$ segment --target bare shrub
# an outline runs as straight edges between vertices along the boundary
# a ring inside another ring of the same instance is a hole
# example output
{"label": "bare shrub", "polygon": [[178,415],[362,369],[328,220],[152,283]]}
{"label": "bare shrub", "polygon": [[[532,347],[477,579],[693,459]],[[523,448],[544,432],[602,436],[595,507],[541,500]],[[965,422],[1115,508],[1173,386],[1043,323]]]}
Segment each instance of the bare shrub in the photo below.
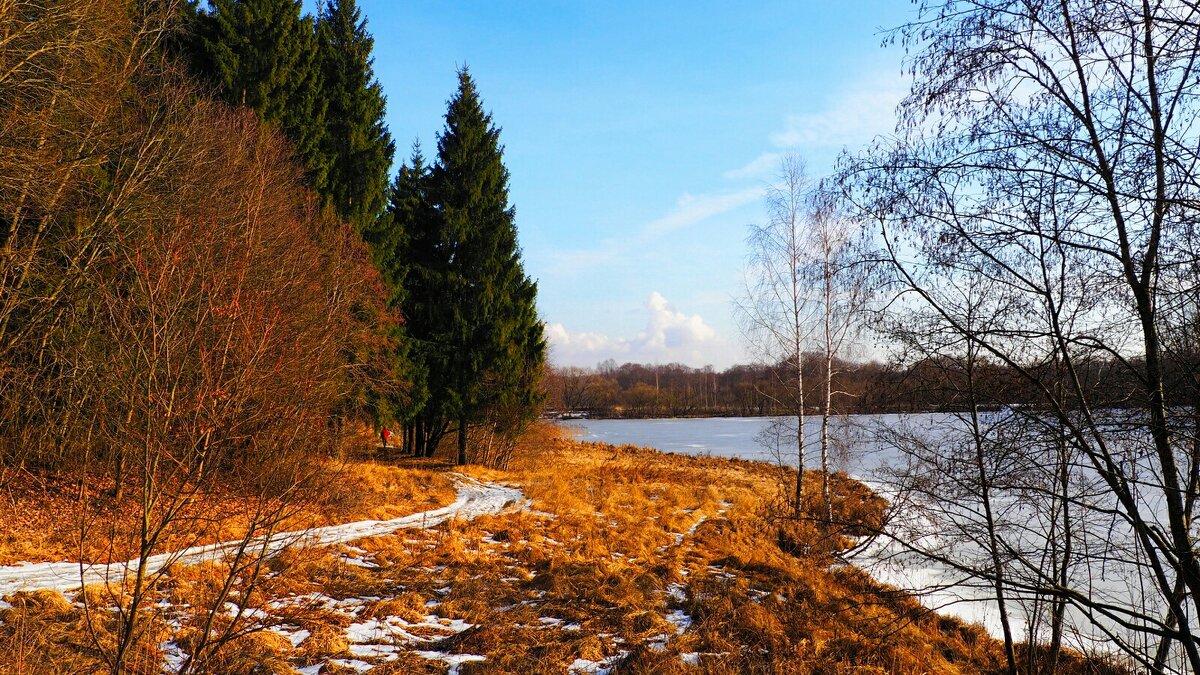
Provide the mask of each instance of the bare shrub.
{"label": "bare shrub", "polygon": [[[174,556],[163,545],[168,533],[190,532],[196,541],[225,533],[221,520],[197,507],[198,496],[231,491],[244,500],[236,540],[212,555],[224,567],[210,603],[190,631],[182,671],[221,669],[221,651],[259,630],[250,604],[266,570],[264,561],[282,545],[270,536],[321,488],[321,462],[339,452],[344,422],[358,414],[364,380],[386,376],[379,355],[391,352],[383,325],[397,320],[383,309],[381,284],[357,235],[319,210],[279,133],[258,124],[252,114],[208,101],[161,55],[160,42],[169,31],[176,5],[169,1],[141,3],[16,0],[0,4],[0,301],[0,465],[34,464],[79,470],[81,580],[100,570],[107,583],[83,597],[83,620],[99,659],[114,673],[128,672],[144,659],[145,638],[158,628],[151,606]],[[109,545],[101,559],[86,560],[82,548],[102,522]],[[91,480],[110,479],[111,499],[87,504]]]}

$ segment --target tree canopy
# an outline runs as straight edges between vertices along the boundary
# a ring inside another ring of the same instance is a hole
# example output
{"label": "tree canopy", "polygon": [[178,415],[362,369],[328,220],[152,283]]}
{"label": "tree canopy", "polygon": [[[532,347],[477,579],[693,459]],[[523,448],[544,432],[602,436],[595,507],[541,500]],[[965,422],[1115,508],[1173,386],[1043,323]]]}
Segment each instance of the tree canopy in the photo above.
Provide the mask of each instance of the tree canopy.
{"label": "tree canopy", "polygon": [[339,216],[362,232],[386,209],[388,178],[395,147],[385,122],[386,102],[381,85],[374,77],[372,52],[374,41],[354,0],[326,0],[317,21],[317,36],[323,96],[327,104],[325,132],[322,137],[321,150],[329,166],[324,192]]}
{"label": "tree canopy", "polygon": [[300,0],[211,0],[211,9],[199,15],[196,25],[197,34],[193,40],[202,75],[216,86],[221,97],[233,105],[245,105],[254,110],[260,120],[278,127],[293,144],[296,155],[304,167],[311,187],[324,193],[330,164],[324,149],[327,97],[323,87],[320,58],[313,17],[303,14]]}
{"label": "tree canopy", "polygon": [[467,461],[467,435],[473,424],[510,438],[536,415],[541,399],[538,383],[547,348],[536,310],[536,284],[525,274],[517,241],[515,214],[508,197],[508,172],[504,165],[500,131],[486,112],[468,70],[458,72],[459,88],[448,103],[444,130],[438,135],[438,157],[428,170],[418,148],[393,183],[388,216],[369,236],[378,262],[394,291],[393,300],[403,307],[415,363],[429,398],[415,418],[418,449],[429,453],[453,425],[457,425],[460,463]]}

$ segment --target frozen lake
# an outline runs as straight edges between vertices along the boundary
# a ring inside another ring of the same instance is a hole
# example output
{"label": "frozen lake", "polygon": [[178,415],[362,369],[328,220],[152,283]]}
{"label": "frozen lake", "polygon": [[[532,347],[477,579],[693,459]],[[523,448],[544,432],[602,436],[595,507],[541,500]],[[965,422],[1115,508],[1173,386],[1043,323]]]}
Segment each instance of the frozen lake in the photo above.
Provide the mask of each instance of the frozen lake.
{"label": "frozen lake", "polygon": [[757,442],[757,436],[769,425],[770,418],[731,418],[630,419],[571,420],[563,425],[578,430],[580,440],[603,442],[611,444],[630,444],[655,448],[662,451],[689,454],[709,454],[722,457],[734,457],[771,461],[776,459]]}
{"label": "frozen lake", "polygon": [[[794,466],[796,462],[795,449],[787,439],[777,444],[783,449],[778,452],[771,447],[776,444],[769,431],[777,418],[761,417],[723,417],[713,418],[629,419],[573,420],[561,424],[577,431],[579,440],[650,447],[666,452],[757,460]],[[904,415],[857,415],[835,420],[833,468],[866,478],[871,472],[895,459],[895,452],[878,444],[872,432],[878,425],[919,427],[931,427],[947,416],[930,414]],[[805,430],[810,446],[809,467],[813,466],[812,447],[820,428],[820,419],[813,417],[806,421]]]}
{"label": "frozen lake", "polygon": [[[665,452],[738,458],[796,465],[794,431],[790,439],[772,439],[773,418],[734,418],[571,420],[562,424],[573,429],[580,440],[651,447]],[[904,453],[883,439],[899,434],[940,445],[955,434],[953,427],[963,428],[953,415],[946,414],[856,415],[838,420],[831,437],[835,439],[831,455],[833,468],[846,471],[890,499],[895,495],[889,468],[906,463]],[[880,580],[912,591],[929,607],[985,626],[995,636],[1001,635],[999,614],[991,589],[928,560],[907,556],[898,547],[882,544],[868,548],[855,562]],[[1122,604],[1138,602],[1130,584],[1137,579],[1110,569],[1107,575],[1087,580],[1084,592],[1100,595]],[[1071,610],[1068,617],[1072,633],[1066,643],[1083,651],[1107,651],[1107,638],[1080,615]],[[1029,603],[1012,598],[1009,616],[1018,639],[1030,628]],[[818,468],[819,456],[816,445],[820,424],[818,417],[806,421],[807,467]],[[915,515],[901,509],[894,514],[893,524],[913,520]],[[1024,506],[1010,502],[1010,513],[1020,521]],[[936,538],[941,525],[929,522],[925,527]]]}

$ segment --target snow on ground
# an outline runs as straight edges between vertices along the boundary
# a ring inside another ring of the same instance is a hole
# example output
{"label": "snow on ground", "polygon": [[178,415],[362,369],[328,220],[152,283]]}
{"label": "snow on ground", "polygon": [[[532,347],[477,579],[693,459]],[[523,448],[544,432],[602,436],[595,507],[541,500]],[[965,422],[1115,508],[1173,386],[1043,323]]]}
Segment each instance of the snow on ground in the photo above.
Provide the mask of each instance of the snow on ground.
{"label": "snow on ground", "polygon": [[[408,654],[445,664],[450,673],[458,673],[462,664],[486,660],[486,655],[453,653],[437,643],[470,628],[473,624],[436,615],[441,600],[453,592],[444,565],[416,567],[429,576],[435,600],[427,600],[423,617],[364,616],[364,609],[379,597],[366,596],[337,599],[316,592],[271,600],[267,606],[273,610],[294,606],[317,607],[347,615],[341,629],[349,647],[346,652],[317,664],[295,667],[302,675],[316,675],[324,664],[332,664],[363,673]],[[373,570],[382,567],[371,552],[345,544],[359,539],[393,533],[406,528],[429,528],[456,517],[468,519],[514,507],[529,509],[532,505],[517,488],[456,475],[457,499],[446,507],[387,521],[366,521],[275,535],[266,543],[268,550],[277,551],[288,545],[342,545],[341,558],[350,565]],[[0,567],[0,596],[19,590],[48,589],[68,591],[85,584],[116,578],[136,568],[133,563],[85,568],[82,573],[77,563],[45,563]],[[688,595],[688,568],[678,570],[684,583],[671,583],[662,593],[665,602],[660,612],[671,627],[645,641],[650,648],[661,652],[678,637],[689,632],[693,619],[684,608]],[[215,544],[151,558],[146,568],[156,572],[169,564],[192,564],[221,558],[232,544]],[[631,652],[615,647],[625,640],[613,638],[615,653],[599,660],[580,658],[569,665],[567,673],[594,674],[611,673]],[[686,544],[710,517],[686,508],[680,512],[695,515],[690,527],[668,534],[671,540],[662,550]],[[267,628],[300,649],[312,633],[296,623],[282,623]],[[585,630],[581,623],[554,616],[542,616],[533,625],[544,630],[575,632]],[[479,538],[479,544],[504,554],[514,543],[485,530]],[[177,644],[169,642],[162,645],[166,654],[166,672],[173,672],[187,655]],[[513,570],[503,583],[520,583],[534,578],[534,572],[507,565]],[[704,652],[687,651],[678,655],[683,664],[700,665]],[[735,575],[712,565],[691,571],[727,578]],[[403,539],[407,543],[426,548],[436,545],[425,539]],[[543,602],[528,599],[497,611]],[[547,537],[544,543],[554,547],[573,546]],[[614,527],[618,524],[603,514],[596,514]],[[545,590],[533,590],[533,598],[546,596]],[[536,512],[535,517],[558,518],[553,514]]]}
{"label": "snow on ground", "polygon": [[372,619],[352,624],[346,628],[346,640],[354,645],[375,645],[399,642],[407,644],[435,642],[472,627],[473,624],[465,622],[460,619],[447,619],[434,615],[426,615],[423,622],[409,622],[398,616],[389,616],[383,619]]}
{"label": "snow on ground", "polygon": [[439,660],[445,662],[449,667],[447,675],[458,675],[461,664],[471,662],[478,662],[485,661],[486,657],[480,655],[466,654],[451,654],[433,651],[416,651],[417,655],[429,660]]}
{"label": "snow on ground", "polygon": [[665,616],[666,620],[675,626],[677,634],[682,634],[691,626],[693,621],[691,616],[680,609],[675,609]]}
{"label": "snow on ground", "polygon": [[[331,659],[327,662],[366,672],[380,663],[394,661],[414,647],[426,647],[473,627],[471,623],[430,614],[421,621],[411,622],[399,616],[389,616],[353,621],[343,629],[350,655],[355,658]],[[277,607],[299,604],[315,603],[327,609],[358,616],[369,602],[380,599],[373,596],[354,597],[337,600],[317,593],[292,597],[272,603]],[[462,663],[486,660],[484,656],[469,654],[458,654],[418,649],[410,652],[425,659],[441,661],[447,664],[450,673],[457,673]],[[293,626],[290,630],[280,626],[270,629],[288,639],[298,648],[311,633]],[[304,675],[320,673],[320,664],[297,669]]]}
{"label": "snow on ground", "polygon": [[187,655],[178,644],[172,641],[168,641],[159,645],[164,657],[164,672],[174,673],[178,671],[187,659]]}
{"label": "snow on ground", "polygon": [[580,658],[576,659],[568,668],[567,672],[571,674],[588,675],[607,675],[612,671],[613,667],[628,655],[628,652],[623,651],[617,654],[599,661],[593,661],[588,659]]}
{"label": "snow on ground", "polygon": [[[457,485],[457,499],[448,506],[385,521],[370,520],[272,535],[267,543],[270,551],[274,553],[292,545],[315,546],[339,544],[369,537],[384,535],[403,529],[433,527],[456,517],[469,520],[482,515],[497,513],[514,503],[521,503],[523,495],[519,488],[479,481],[464,475],[454,473],[453,477]],[[83,585],[119,581],[125,574],[137,571],[137,560],[107,565],[82,566],[74,562],[26,563],[0,568],[0,597],[17,591],[48,589],[63,592],[80,589]],[[241,542],[225,542],[151,556],[147,561],[147,572],[155,573],[172,564],[190,565],[221,559],[226,553],[234,551]]]}

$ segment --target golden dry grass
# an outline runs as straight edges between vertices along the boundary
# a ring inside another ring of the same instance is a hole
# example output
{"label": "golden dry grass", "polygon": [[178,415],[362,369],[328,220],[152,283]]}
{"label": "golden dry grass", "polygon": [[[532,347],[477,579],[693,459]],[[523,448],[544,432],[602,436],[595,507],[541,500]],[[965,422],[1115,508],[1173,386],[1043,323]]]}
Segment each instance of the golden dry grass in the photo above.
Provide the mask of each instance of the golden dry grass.
{"label": "golden dry grass", "polygon": [[[207,665],[210,672],[293,674],[296,668],[320,665],[323,673],[348,673],[365,666],[375,673],[445,673],[449,667],[444,655],[474,655],[457,666],[460,673],[558,673],[602,665],[620,673],[1000,673],[1003,659],[999,644],[978,627],[936,615],[856,569],[830,564],[839,539],[810,524],[777,519],[781,477],[777,468],[751,462],[670,455],[638,448],[579,443],[542,430],[528,439],[509,472],[470,467],[466,472],[480,479],[519,483],[530,500],[528,508],[355,542],[353,546],[291,550],[270,561],[266,580],[242,599],[256,618]],[[82,666],[76,605],[53,602],[34,612],[13,601],[18,617],[0,614],[0,673],[12,672],[12,654],[23,653],[25,672],[53,672],[30,660],[32,652],[68,653]],[[211,565],[175,570],[157,598],[168,602],[173,642],[186,650],[198,626],[197,608],[211,607],[224,567]],[[858,483],[835,477],[839,520],[875,518],[883,504]],[[403,493],[402,474],[375,467],[365,474],[376,492],[359,509],[387,509],[386,494]],[[1096,672],[1101,664],[1068,657],[1059,672]],[[146,642],[147,658],[155,657],[158,641]]]}
{"label": "golden dry grass", "polygon": [[[456,497],[453,483],[444,473],[398,466],[370,459],[325,462],[320,486],[310,491],[311,497],[289,510],[295,511],[275,527],[279,530],[294,530],[368,519],[385,520],[449,504]],[[0,488],[0,564],[81,559],[80,519],[83,515],[78,476],[23,471],[9,473]],[[254,503],[237,494],[210,490],[200,493],[167,534],[159,549],[164,551],[243,537]],[[100,475],[89,478],[88,501],[91,505],[89,534],[83,538],[82,557],[92,563],[133,557],[129,536],[119,535],[116,550],[110,549],[113,514],[118,513],[116,526],[119,532],[132,532],[137,524],[138,506],[127,496],[128,504],[116,505],[111,496],[111,481]]]}
{"label": "golden dry grass", "polygon": [[[6,598],[12,606],[0,610],[0,675],[25,675],[47,673],[105,673],[110,671],[94,647],[98,643],[111,649],[115,641],[112,620],[103,614],[93,614],[90,623],[84,610],[55,591],[35,591],[30,593],[18,592]],[[162,654],[157,645],[170,637],[169,629],[158,617],[150,617],[133,646],[127,668],[129,675],[158,675],[162,669]]]}

